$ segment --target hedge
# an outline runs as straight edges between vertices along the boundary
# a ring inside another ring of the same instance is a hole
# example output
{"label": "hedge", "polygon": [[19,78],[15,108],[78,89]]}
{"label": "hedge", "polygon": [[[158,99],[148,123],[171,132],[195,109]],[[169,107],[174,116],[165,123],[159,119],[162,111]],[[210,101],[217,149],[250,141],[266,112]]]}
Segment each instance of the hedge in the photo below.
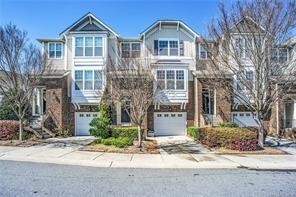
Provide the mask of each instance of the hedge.
{"label": "hedge", "polygon": [[211,148],[217,148],[222,147],[234,150],[247,151],[251,151],[256,150],[257,146],[257,133],[247,128],[237,128],[217,127],[209,128],[211,127],[207,128],[200,129],[200,141],[201,143],[206,145]]}
{"label": "hedge", "polygon": [[4,139],[8,138],[13,135],[17,133],[19,129],[19,122],[14,120],[0,120],[0,139]]}
{"label": "hedge", "polygon": [[108,145],[112,145],[119,148],[122,148],[132,145],[133,143],[134,138],[130,137],[119,137],[117,138],[112,137],[104,139],[99,139],[95,140],[95,143],[100,144]]}
{"label": "hedge", "polygon": [[188,127],[187,130],[187,135],[189,135],[189,136],[194,138],[195,139],[199,139],[200,135],[199,130],[197,127]]}
{"label": "hedge", "polygon": [[126,137],[137,138],[138,134],[138,132],[137,127],[114,127],[112,128],[112,132],[111,136],[117,138],[122,137]]}

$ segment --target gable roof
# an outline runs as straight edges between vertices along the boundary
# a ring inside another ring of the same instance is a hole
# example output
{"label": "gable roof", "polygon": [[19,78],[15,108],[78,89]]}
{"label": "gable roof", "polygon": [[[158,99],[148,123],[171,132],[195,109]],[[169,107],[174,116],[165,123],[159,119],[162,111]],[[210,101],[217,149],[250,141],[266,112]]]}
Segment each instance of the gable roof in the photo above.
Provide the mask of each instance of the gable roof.
{"label": "gable roof", "polygon": [[151,25],[143,31],[140,33],[140,37],[141,37],[148,32],[154,28],[160,25],[165,24],[173,24],[180,25],[184,27],[186,29],[192,34],[196,37],[198,38],[200,37],[198,33],[196,32],[190,27],[185,23],[184,22],[180,20],[164,19],[162,20],[158,20],[156,21]]}
{"label": "gable roof", "polygon": [[267,31],[264,27],[256,22],[252,17],[248,16],[245,16],[243,17],[237,22],[230,27],[230,30],[237,28],[240,23],[243,23],[245,21],[250,22],[259,27],[263,32],[267,32],[268,34],[272,35],[271,33]]}
{"label": "gable roof", "polygon": [[110,27],[104,23],[94,15],[90,12],[89,12],[83,16],[71,25],[65,29],[65,30],[60,33],[60,36],[66,32],[70,30],[75,27],[83,21],[88,18],[92,18],[95,21],[101,25],[116,36],[117,37],[119,37],[119,34],[118,34]]}

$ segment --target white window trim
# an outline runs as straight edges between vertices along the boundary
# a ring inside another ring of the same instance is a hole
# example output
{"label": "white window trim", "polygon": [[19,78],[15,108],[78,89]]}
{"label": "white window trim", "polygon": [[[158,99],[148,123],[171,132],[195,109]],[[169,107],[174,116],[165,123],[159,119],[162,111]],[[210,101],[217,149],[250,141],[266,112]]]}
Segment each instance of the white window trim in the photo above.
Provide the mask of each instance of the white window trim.
{"label": "white window trim", "polygon": [[280,59],[280,51],[281,49],[285,49],[287,53],[286,63],[287,62],[289,61],[289,53],[288,48],[282,48],[284,47],[280,48],[272,48],[272,50],[276,50],[277,54],[276,58],[278,63]]}
{"label": "white window trim", "polygon": [[[162,39],[158,39],[158,56],[163,57],[179,57],[180,55],[180,40],[175,38],[167,38],[169,39],[165,38],[160,38]],[[178,51],[178,55],[175,55],[171,56],[170,53],[170,46],[169,42],[171,41],[177,41],[178,43],[178,49],[177,47]],[[159,55],[160,53],[160,41],[167,41],[168,43],[168,55]]]}
{"label": "white window trim", "polygon": [[206,58],[202,58],[201,55],[201,45],[203,44],[199,43],[199,59],[203,60],[207,60],[208,58],[208,51],[207,53],[206,49],[204,49],[206,53]]}
{"label": "white window trim", "polygon": [[[48,47],[47,45],[48,51],[48,59],[63,59],[63,47],[64,49],[63,44],[62,42],[48,42]],[[57,44],[61,44],[61,57],[59,58],[56,57],[56,50],[57,52],[56,47]],[[50,57],[50,44],[54,44],[54,53],[55,53],[54,57]]]}
{"label": "white window trim", "polygon": [[[79,35],[78,37],[78,35],[74,37],[74,57],[77,58],[92,58],[103,57],[104,55],[104,38],[103,36],[89,35]],[[93,39],[93,56],[85,56],[85,38],[87,37],[92,37]],[[102,39],[102,55],[98,56],[95,56],[95,38],[97,37]],[[80,36],[83,40],[83,47],[82,45],[83,51],[83,55],[81,56],[77,56],[76,53],[76,38],[79,38]]]}
{"label": "white window trim", "polygon": [[130,47],[129,52],[129,58],[132,58],[132,50],[133,52],[132,48],[132,44],[140,44],[140,56],[138,57],[141,57],[141,42],[123,42],[120,44],[120,48],[121,52],[120,50],[121,54],[120,52],[122,58],[122,45],[125,44],[129,44]]}
{"label": "white window trim", "polygon": [[[73,85],[74,91],[91,92],[95,91],[99,91],[103,90],[103,70],[97,69],[75,69],[74,72],[74,87]],[[92,71],[92,89],[85,90],[85,71]],[[79,90],[76,90],[76,83],[75,72],[77,71],[82,71],[82,86],[83,88]],[[100,71],[102,75],[101,77],[102,77],[101,81],[102,81],[101,87],[102,87],[101,89],[97,89],[93,88],[95,87],[95,71]]]}
{"label": "white window trim", "polygon": [[[165,71],[165,79],[163,79],[165,83],[165,89],[162,89],[162,91],[174,91],[176,92],[181,91],[179,92],[187,91],[187,83],[188,79],[187,76],[186,69],[174,69],[167,68],[163,69],[156,69],[155,75],[156,79],[156,84],[158,80],[157,77],[157,71]],[[175,75],[174,81],[174,85],[175,89],[167,89],[167,71],[172,71],[170,70],[174,71],[174,77]],[[177,78],[176,71],[183,71],[184,73],[184,89],[176,89],[177,85]]]}

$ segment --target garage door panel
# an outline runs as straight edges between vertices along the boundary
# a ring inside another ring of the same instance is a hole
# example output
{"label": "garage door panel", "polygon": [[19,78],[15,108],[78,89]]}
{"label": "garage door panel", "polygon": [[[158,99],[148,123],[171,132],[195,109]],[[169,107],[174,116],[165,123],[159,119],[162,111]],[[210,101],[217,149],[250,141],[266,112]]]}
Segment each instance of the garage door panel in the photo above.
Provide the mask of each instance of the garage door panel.
{"label": "garage door panel", "polygon": [[159,113],[154,113],[154,127],[155,135],[159,136],[166,135],[185,135],[186,133],[186,113],[180,112],[157,112]]}
{"label": "garage door panel", "polygon": [[89,125],[93,118],[97,117],[97,112],[76,112],[75,115],[75,131],[76,135],[81,136],[86,136],[90,135],[89,129],[91,128],[90,125]]}
{"label": "garage door panel", "polygon": [[258,126],[258,125],[253,116],[251,113],[252,112],[233,112],[232,115],[233,122],[237,124],[237,125],[241,127],[248,126]]}

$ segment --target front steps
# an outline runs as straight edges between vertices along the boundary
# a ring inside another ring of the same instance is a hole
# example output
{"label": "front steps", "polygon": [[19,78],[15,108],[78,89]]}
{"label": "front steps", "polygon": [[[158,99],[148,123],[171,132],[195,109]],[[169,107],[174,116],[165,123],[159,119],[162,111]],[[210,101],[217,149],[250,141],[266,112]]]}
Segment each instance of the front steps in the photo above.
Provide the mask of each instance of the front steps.
{"label": "front steps", "polygon": [[24,129],[30,132],[35,134],[37,138],[41,139],[45,139],[53,137],[55,137],[55,134],[50,131],[44,127],[42,125],[42,116],[36,116],[31,119],[29,127],[25,127]]}

